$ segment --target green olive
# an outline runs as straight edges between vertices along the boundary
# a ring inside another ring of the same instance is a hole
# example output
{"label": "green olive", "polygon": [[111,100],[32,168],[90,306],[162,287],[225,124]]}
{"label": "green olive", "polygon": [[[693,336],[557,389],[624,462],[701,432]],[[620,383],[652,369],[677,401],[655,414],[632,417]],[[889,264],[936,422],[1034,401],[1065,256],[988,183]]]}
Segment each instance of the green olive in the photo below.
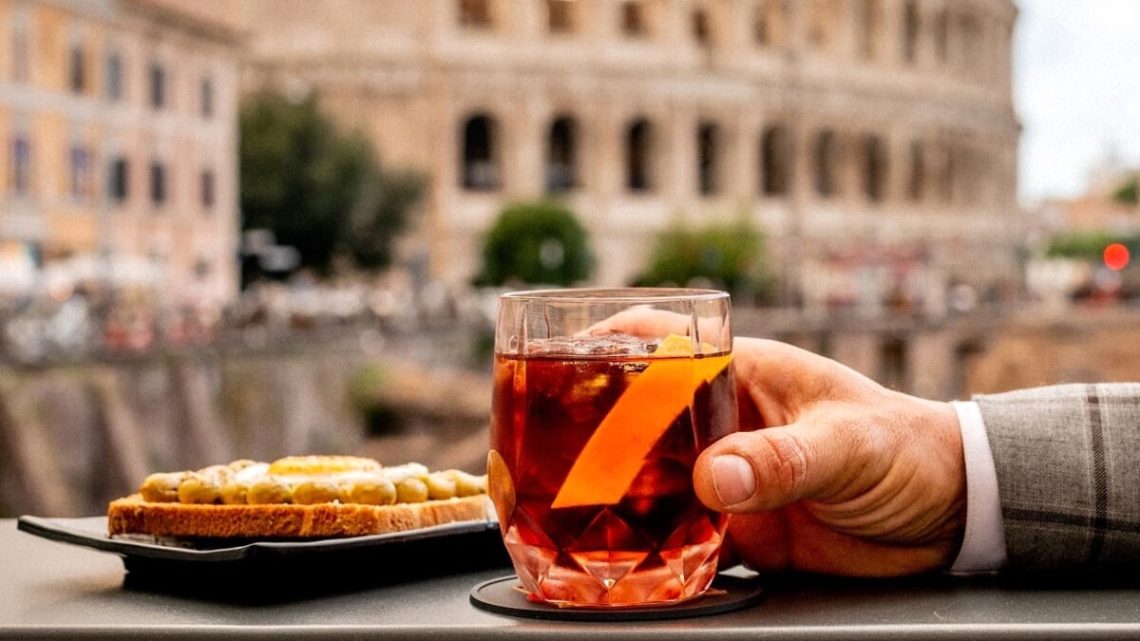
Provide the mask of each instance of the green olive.
{"label": "green olive", "polygon": [[457,483],[451,476],[442,472],[438,472],[427,475],[422,479],[427,487],[430,500],[440,500],[454,498],[457,494]]}
{"label": "green olive", "polygon": [[192,473],[183,480],[178,488],[178,498],[181,503],[196,504],[209,504],[218,503],[220,496],[220,486],[212,479],[199,473]]}
{"label": "green olive", "polygon": [[293,502],[297,504],[307,504],[328,503],[336,501],[338,497],[338,491],[336,485],[329,481],[321,480],[311,480],[298,483],[293,487]]}
{"label": "green olive", "polygon": [[222,486],[220,492],[220,496],[222,503],[229,505],[243,505],[247,503],[248,491],[248,486],[240,483],[229,483]]}
{"label": "green olive", "polygon": [[186,475],[184,471],[174,473],[157,473],[147,476],[140,488],[140,493],[144,501],[153,502],[175,502],[179,501],[178,488]]}
{"label": "green olive", "polygon": [[429,492],[427,484],[422,480],[418,478],[410,477],[395,483],[398,503],[417,503],[426,501],[429,497]]}
{"label": "green olive", "polygon": [[455,480],[457,496],[464,497],[485,494],[487,485],[486,476],[478,476],[470,474],[460,470],[448,470],[447,473]]}
{"label": "green olive", "polygon": [[289,487],[285,484],[271,477],[262,479],[250,486],[247,492],[247,502],[252,505],[257,504],[275,504],[290,503],[292,499],[292,493]]}
{"label": "green olive", "polygon": [[374,479],[354,481],[341,486],[338,491],[338,497],[341,503],[351,504],[388,505],[395,503],[397,499],[397,491],[395,485],[389,480],[378,476]]}

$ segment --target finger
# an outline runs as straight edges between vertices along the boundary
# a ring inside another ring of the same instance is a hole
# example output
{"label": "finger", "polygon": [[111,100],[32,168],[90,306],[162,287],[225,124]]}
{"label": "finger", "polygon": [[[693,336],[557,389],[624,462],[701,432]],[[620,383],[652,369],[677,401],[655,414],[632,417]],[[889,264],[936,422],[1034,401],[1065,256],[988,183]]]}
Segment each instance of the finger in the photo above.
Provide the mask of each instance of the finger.
{"label": "finger", "polygon": [[710,445],[698,458],[694,471],[694,484],[698,496],[710,509],[735,513],[751,513],[779,508],[799,500],[826,497],[842,490],[846,491],[868,471],[875,459],[867,457],[865,445],[850,431],[836,425],[818,426],[796,424],[731,434]]}
{"label": "finger", "polygon": [[697,314],[686,314],[653,308],[648,305],[641,305],[624,310],[593,325],[584,332],[589,335],[602,335],[615,332],[648,338],[663,338],[671,334],[692,337],[695,351],[703,353],[702,344],[713,345],[717,350],[728,348],[732,343],[729,327],[720,316],[701,316]]}
{"label": "finger", "polygon": [[835,361],[788,344],[770,340],[751,338],[737,338],[734,345],[734,364],[742,407],[750,403],[758,407],[765,425],[784,425],[796,422],[802,411],[821,401],[851,399],[878,385],[863,375]]}

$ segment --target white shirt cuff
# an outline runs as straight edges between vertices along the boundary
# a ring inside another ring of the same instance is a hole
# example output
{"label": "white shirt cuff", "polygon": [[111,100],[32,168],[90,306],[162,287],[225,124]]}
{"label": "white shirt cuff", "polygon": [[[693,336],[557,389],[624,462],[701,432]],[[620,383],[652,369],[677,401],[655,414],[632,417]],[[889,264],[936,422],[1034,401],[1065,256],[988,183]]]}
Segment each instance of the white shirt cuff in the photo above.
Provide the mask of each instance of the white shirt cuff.
{"label": "white shirt cuff", "polygon": [[967,509],[965,530],[961,549],[950,570],[954,574],[968,574],[996,571],[1004,565],[1006,560],[1006,549],[996,472],[982,414],[976,402],[952,402],[958,416],[963,446],[967,491]]}

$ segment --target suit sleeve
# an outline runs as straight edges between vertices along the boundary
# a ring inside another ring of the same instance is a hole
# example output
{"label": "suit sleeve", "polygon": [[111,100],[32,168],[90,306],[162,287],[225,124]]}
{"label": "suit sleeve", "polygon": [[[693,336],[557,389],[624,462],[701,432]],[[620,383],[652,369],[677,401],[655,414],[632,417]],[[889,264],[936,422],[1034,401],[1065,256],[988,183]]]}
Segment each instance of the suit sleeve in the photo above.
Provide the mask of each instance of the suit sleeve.
{"label": "suit sleeve", "polygon": [[1140,563],[1140,384],[1063,385],[976,397],[986,428],[996,471],[1009,570],[1075,570]]}

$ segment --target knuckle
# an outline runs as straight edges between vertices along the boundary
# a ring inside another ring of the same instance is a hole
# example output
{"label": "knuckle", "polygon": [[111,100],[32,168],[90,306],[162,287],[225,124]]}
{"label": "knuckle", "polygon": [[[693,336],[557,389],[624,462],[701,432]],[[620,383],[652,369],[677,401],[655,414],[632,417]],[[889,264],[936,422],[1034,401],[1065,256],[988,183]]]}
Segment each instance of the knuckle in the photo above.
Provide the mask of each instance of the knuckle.
{"label": "knuckle", "polygon": [[803,443],[790,432],[777,435],[772,435],[765,439],[767,446],[766,456],[770,463],[767,468],[771,474],[770,483],[774,484],[781,494],[785,496],[797,496],[801,493],[807,473],[808,460],[804,450]]}

